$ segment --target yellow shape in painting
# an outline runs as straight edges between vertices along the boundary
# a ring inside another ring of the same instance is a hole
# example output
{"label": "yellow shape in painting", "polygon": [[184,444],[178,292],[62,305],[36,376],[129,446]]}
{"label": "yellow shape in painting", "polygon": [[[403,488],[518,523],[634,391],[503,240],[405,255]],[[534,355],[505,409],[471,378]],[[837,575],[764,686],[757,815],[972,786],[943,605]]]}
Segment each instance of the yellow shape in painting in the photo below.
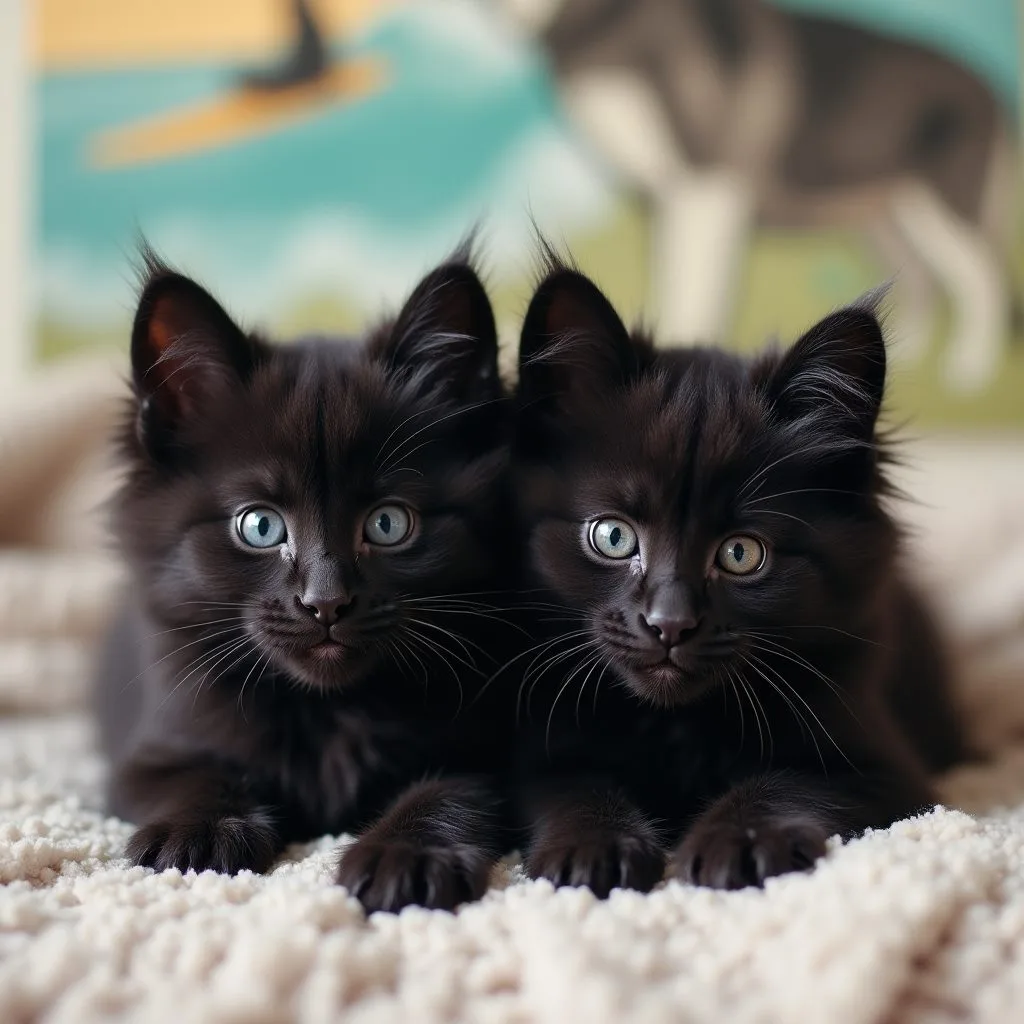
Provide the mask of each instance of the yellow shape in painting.
{"label": "yellow shape in painting", "polygon": [[[148,67],[156,63],[252,62],[271,59],[290,38],[294,27],[285,0],[66,0],[32,0],[35,61],[46,70],[79,70]],[[322,34],[327,38],[351,36],[406,0],[309,0]]]}
{"label": "yellow shape in painting", "polygon": [[208,100],[103,132],[97,135],[90,146],[89,163],[96,168],[108,169],[187,156],[265,135],[318,113],[327,107],[345,101],[354,101],[379,89],[387,77],[382,62],[368,59],[354,59],[333,67],[317,80],[274,91],[241,88]]}

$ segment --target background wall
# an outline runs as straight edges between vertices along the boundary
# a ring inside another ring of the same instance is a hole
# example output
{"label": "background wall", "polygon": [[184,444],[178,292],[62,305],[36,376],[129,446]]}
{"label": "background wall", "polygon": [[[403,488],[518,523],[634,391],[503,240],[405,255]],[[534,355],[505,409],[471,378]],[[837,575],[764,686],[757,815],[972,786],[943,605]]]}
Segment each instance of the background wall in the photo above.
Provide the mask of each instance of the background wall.
{"label": "background wall", "polygon": [[[608,3],[596,0],[187,0],[35,0],[30,88],[16,61],[3,60],[4,89],[23,102],[4,103],[0,131],[19,132],[18,108],[30,116],[32,176],[2,175],[5,285],[0,366],[13,367],[27,293],[32,359],[125,344],[132,300],[131,253],[140,230],[172,261],[206,281],[242,319],[279,331],[354,328],[396,300],[473,222],[482,224],[487,267],[507,337],[530,295],[532,218],[554,239],[565,242],[626,312],[659,324],[666,340],[716,339],[746,347],[774,332],[790,337],[831,307],[894,275],[895,405],[924,425],[1024,427],[1024,341],[1019,314],[1024,243],[1019,216],[1020,17],[1016,0],[693,0]],[[22,265],[18,215],[32,209],[33,290],[17,285]],[[7,1],[1,17],[16,20],[28,4]],[[18,33],[1,31],[7,49]]]}
{"label": "background wall", "polygon": [[6,0],[0,6],[0,153],[5,154],[0,161],[0,381],[12,378],[28,365],[33,349],[29,310],[27,263],[30,257],[31,206],[32,194],[30,182],[30,95],[28,10],[26,0]]}

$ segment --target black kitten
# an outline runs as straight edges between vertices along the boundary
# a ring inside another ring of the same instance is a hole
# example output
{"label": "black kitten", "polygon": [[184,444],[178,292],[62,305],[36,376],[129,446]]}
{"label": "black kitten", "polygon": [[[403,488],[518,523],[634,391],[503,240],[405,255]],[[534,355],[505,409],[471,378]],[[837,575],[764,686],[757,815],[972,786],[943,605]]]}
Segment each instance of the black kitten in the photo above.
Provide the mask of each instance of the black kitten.
{"label": "black kitten", "polygon": [[522,328],[516,468],[532,568],[547,589],[554,620],[525,675],[523,695],[536,725],[523,759],[522,809],[531,830],[527,870],[561,884],[586,884],[602,895],[615,885],[648,889],[661,878],[668,850],[672,875],[700,884],[732,889],[809,866],[823,853],[827,837],[882,826],[935,802],[925,771],[957,755],[959,737],[946,697],[947,671],[933,625],[897,568],[899,534],[885,510],[887,453],[876,427],[887,365],[883,335],[870,302],[841,310],[816,325],[786,353],[770,350],[750,360],[709,348],[656,350],[648,338],[629,331],[594,284],[553,257]]}
{"label": "black kitten", "polygon": [[500,650],[504,632],[489,603],[471,597],[507,579],[507,410],[498,373],[494,318],[484,288],[462,254],[427,276],[398,315],[360,341],[312,339],[277,347],[241,330],[207,292],[146,253],[147,273],[131,340],[134,393],[122,440],[128,471],[116,503],[116,531],[131,569],[132,593],[110,643],[101,678],[99,717],[114,765],[109,804],[115,813],[141,824],[128,846],[132,861],[162,869],[266,870],[288,842],[375,824],[343,855],[338,878],[370,908],[394,909],[411,902],[446,908],[482,893],[497,852],[497,801],[483,778],[501,746],[471,699],[473,682],[486,676],[481,653]]}

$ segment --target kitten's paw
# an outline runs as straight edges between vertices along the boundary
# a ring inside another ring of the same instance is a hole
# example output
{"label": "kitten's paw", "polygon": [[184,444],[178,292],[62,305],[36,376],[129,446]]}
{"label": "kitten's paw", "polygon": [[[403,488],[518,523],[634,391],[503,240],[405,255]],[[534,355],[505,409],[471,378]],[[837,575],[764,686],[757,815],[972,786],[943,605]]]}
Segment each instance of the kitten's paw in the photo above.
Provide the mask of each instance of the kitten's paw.
{"label": "kitten's paw", "polygon": [[621,888],[648,892],[663,878],[665,863],[665,852],[652,838],[640,835],[598,831],[573,837],[562,836],[555,842],[540,840],[529,853],[526,860],[527,873],[534,878],[546,878],[558,886],[587,886],[600,898],[606,898],[612,889]]}
{"label": "kitten's paw", "polygon": [[750,886],[761,886],[767,878],[787,873],[812,869],[815,862],[825,854],[830,833],[823,825],[808,818],[769,818],[758,824],[709,819],[697,821],[673,854],[670,863],[670,875],[684,881],[717,889],[738,889]]}
{"label": "kitten's paw", "polygon": [[468,844],[424,844],[414,839],[397,838],[383,839],[368,835],[357,840],[343,852],[335,880],[360,901],[367,913],[377,911],[396,912],[409,905],[417,905],[433,909],[452,910],[462,903],[480,898],[487,889],[493,857],[481,848]]}
{"label": "kitten's paw", "polygon": [[191,869],[198,872],[208,870],[231,874],[247,869],[261,873],[270,867],[280,849],[280,842],[270,814],[264,810],[258,809],[249,812],[210,818],[193,815],[187,815],[155,821],[139,828],[128,843],[127,856],[135,864],[150,867],[160,871],[176,868],[183,872]]}

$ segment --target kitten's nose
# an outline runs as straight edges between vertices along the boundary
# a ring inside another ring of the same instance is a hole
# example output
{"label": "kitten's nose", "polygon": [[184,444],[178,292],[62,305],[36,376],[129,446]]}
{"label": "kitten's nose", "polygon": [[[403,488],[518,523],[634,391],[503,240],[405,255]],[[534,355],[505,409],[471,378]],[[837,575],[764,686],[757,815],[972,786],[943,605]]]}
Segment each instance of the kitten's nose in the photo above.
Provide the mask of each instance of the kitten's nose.
{"label": "kitten's nose", "polygon": [[641,623],[668,649],[686,641],[695,633],[700,623],[700,619],[695,610],[692,602],[681,587],[668,587],[660,590],[655,596],[647,613],[640,616]]}
{"label": "kitten's nose", "polygon": [[307,593],[301,596],[296,595],[295,599],[298,606],[309,614],[320,624],[329,627],[337,623],[353,601],[353,596],[339,592],[329,597],[325,597],[314,594]]}

